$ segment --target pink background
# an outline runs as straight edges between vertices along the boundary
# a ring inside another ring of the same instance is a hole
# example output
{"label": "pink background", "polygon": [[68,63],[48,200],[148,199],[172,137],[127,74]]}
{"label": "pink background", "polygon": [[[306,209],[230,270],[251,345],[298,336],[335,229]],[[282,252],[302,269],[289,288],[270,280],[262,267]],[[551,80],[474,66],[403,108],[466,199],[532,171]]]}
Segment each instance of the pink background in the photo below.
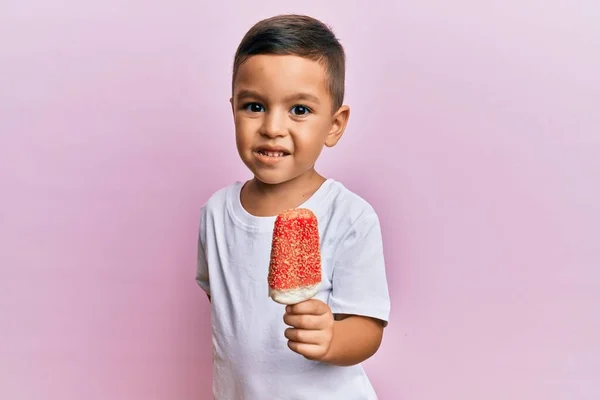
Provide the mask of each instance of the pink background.
{"label": "pink background", "polygon": [[262,17],[293,11],[311,14],[332,24],[348,52],[347,103],[354,107],[349,128],[338,148],[324,152],[320,169],[371,201],[382,217],[394,312],[381,351],[365,365],[381,399],[594,400],[600,398],[600,8],[598,1],[485,1],[355,2],[340,1],[260,2],[140,1],[4,0],[0,7],[0,399],[57,400],[206,399],[210,398],[211,356],[208,303],[194,281],[197,225],[200,205],[218,188],[249,176],[236,154],[228,97],[232,55],[244,31]]}

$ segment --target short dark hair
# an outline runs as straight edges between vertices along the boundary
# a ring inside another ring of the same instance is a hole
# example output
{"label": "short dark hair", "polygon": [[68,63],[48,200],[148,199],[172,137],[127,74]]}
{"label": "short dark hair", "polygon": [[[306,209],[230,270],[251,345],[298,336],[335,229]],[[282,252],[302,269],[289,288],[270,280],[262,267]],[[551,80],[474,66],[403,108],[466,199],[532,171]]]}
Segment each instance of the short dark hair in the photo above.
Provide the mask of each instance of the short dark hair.
{"label": "short dark hair", "polygon": [[253,55],[264,55],[268,54],[281,55],[294,55],[324,63],[328,75],[328,88],[333,101],[333,105],[336,110],[343,104],[345,85],[345,53],[342,46],[331,29],[322,22],[309,16],[290,14],[276,16],[262,20],[255,24],[246,34],[239,45],[235,54],[232,78],[232,88],[241,64]]}

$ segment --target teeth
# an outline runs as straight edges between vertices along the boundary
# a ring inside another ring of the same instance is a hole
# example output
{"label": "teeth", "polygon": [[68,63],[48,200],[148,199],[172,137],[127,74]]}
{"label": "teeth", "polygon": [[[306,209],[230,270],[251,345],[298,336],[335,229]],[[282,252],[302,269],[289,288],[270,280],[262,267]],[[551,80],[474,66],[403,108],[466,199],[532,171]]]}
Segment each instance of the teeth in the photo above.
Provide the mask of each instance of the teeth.
{"label": "teeth", "polygon": [[282,152],[278,152],[266,151],[262,150],[258,152],[260,153],[260,154],[271,157],[282,157],[286,154]]}

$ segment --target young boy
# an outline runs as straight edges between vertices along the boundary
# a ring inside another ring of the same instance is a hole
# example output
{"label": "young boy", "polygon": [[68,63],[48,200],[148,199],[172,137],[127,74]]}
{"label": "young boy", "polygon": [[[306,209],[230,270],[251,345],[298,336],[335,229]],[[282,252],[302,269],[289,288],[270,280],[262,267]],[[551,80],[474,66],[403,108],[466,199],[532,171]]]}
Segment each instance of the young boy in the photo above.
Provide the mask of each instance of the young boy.
{"label": "young boy", "polygon": [[[378,350],[390,309],[379,220],[377,214],[367,202],[336,181],[322,177],[313,167],[324,146],[333,147],[341,138],[349,117],[349,108],[343,104],[345,71],[344,50],[334,35],[322,22],[306,16],[289,15],[270,18],[257,23],[242,39],[234,59],[231,101],[239,156],[255,177],[245,183],[237,182],[215,193],[202,208],[196,281],[209,297],[212,309],[214,372],[213,393],[216,400],[286,400],[290,399],[363,400],[376,399],[376,395],[360,364]],[[269,299],[267,277],[275,216],[284,210],[297,207],[309,208],[317,215],[320,233],[323,275],[320,290],[314,298],[286,308]]]}

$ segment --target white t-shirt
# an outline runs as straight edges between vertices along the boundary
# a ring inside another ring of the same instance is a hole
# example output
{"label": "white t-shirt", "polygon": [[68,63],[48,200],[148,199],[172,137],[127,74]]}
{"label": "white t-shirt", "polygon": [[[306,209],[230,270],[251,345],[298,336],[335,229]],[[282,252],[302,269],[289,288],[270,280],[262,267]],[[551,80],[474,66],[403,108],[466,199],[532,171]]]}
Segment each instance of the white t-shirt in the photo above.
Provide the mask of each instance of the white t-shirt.
{"label": "white t-shirt", "polygon": [[[241,205],[240,194],[243,183],[237,182],[214,194],[202,208],[196,282],[211,296],[213,339],[213,393],[216,400],[369,400],[378,399],[361,365],[342,367],[308,360],[288,348],[284,330],[289,327],[283,323],[284,306],[276,303],[268,297],[267,276],[275,217],[258,217],[250,215]],[[301,207],[310,209],[317,215],[321,244],[323,280],[316,298],[328,304],[333,313],[362,315],[377,318],[387,323],[390,307],[379,219],[373,208],[365,200],[330,178]]]}

